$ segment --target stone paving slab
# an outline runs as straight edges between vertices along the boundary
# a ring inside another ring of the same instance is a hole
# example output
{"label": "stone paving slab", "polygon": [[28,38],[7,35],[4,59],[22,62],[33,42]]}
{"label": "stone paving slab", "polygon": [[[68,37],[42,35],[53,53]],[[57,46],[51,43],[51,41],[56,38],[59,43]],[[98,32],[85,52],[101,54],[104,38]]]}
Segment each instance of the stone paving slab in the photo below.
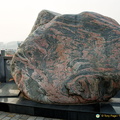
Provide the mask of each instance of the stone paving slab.
{"label": "stone paving slab", "polygon": [[14,82],[10,82],[8,83],[2,83],[0,84],[0,88],[1,92],[0,93],[0,97],[18,97],[18,96],[20,92],[20,89],[19,91],[17,86]]}
{"label": "stone paving slab", "polygon": [[58,119],[50,118],[40,117],[27,115],[21,114],[12,113],[0,111],[0,120],[64,120],[62,119]]}

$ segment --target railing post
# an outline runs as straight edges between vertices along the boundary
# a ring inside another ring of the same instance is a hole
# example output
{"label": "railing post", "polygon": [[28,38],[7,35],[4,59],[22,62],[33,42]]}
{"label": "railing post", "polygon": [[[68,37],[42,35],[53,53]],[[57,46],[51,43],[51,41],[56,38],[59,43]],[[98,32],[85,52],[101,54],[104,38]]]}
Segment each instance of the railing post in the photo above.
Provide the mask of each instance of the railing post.
{"label": "railing post", "polygon": [[6,82],[5,67],[4,57],[5,55],[5,50],[1,50],[0,63],[0,82]]}

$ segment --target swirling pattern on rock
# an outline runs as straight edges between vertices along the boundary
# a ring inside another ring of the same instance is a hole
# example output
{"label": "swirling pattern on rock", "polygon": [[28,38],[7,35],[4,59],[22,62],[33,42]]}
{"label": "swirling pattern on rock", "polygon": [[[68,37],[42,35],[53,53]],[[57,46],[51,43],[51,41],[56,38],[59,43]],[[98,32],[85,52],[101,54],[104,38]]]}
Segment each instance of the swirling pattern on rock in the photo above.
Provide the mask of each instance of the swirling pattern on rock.
{"label": "swirling pattern on rock", "polygon": [[25,96],[30,99],[36,101],[43,103],[58,104],[76,104],[97,102],[106,101],[108,100],[116,94],[120,87],[120,25],[114,20],[108,17],[92,12],[84,12],[76,15],[70,14],[63,15],[45,10],[44,10],[39,14],[31,32],[24,42],[19,48],[13,58],[11,66],[11,71],[16,83]]}

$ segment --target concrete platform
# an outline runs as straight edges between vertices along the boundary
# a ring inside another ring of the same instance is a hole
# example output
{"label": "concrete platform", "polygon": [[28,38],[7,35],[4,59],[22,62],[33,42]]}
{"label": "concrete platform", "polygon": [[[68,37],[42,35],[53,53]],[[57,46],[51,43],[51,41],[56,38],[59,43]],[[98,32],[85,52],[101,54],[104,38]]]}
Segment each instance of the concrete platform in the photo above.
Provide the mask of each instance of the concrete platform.
{"label": "concrete platform", "polygon": [[[108,102],[104,103],[100,103],[84,105],[57,105],[43,104],[28,100],[23,97],[22,94],[20,96],[16,97],[4,97],[0,98],[0,111],[4,111],[14,113],[24,114],[28,115],[44,117],[51,118],[63,119],[70,120],[96,120],[96,115],[98,114],[104,117],[106,116],[104,115],[115,115],[117,116],[115,120],[120,120],[120,116],[118,119],[118,117],[120,114],[120,91],[117,95]],[[108,116],[111,117],[113,116]]]}
{"label": "concrete platform", "polygon": [[20,93],[20,89],[19,91],[17,86],[14,82],[10,82],[8,83],[0,83],[0,95],[1,99],[3,97],[18,97]]}

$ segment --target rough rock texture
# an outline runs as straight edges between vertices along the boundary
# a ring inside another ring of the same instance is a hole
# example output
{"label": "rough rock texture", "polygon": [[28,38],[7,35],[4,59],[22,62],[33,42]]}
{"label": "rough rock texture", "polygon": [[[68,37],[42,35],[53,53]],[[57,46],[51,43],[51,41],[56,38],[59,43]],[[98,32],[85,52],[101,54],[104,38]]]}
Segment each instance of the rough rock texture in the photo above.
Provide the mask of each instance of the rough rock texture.
{"label": "rough rock texture", "polygon": [[68,14],[62,15],[49,11],[43,10],[39,15],[32,30],[30,34],[24,42],[19,48],[13,58],[11,66],[11,71],[16,83],[25,96],[30,99],[36,101],[43,103],[62,104],[71,104],[90,103],[95,102],[106,101],[116,94],[120,87],[120,27],[118,23],[114,20],[108,17],[103,16],[99,14],[91,12],[84,12],[79,14],[73,15]]}

